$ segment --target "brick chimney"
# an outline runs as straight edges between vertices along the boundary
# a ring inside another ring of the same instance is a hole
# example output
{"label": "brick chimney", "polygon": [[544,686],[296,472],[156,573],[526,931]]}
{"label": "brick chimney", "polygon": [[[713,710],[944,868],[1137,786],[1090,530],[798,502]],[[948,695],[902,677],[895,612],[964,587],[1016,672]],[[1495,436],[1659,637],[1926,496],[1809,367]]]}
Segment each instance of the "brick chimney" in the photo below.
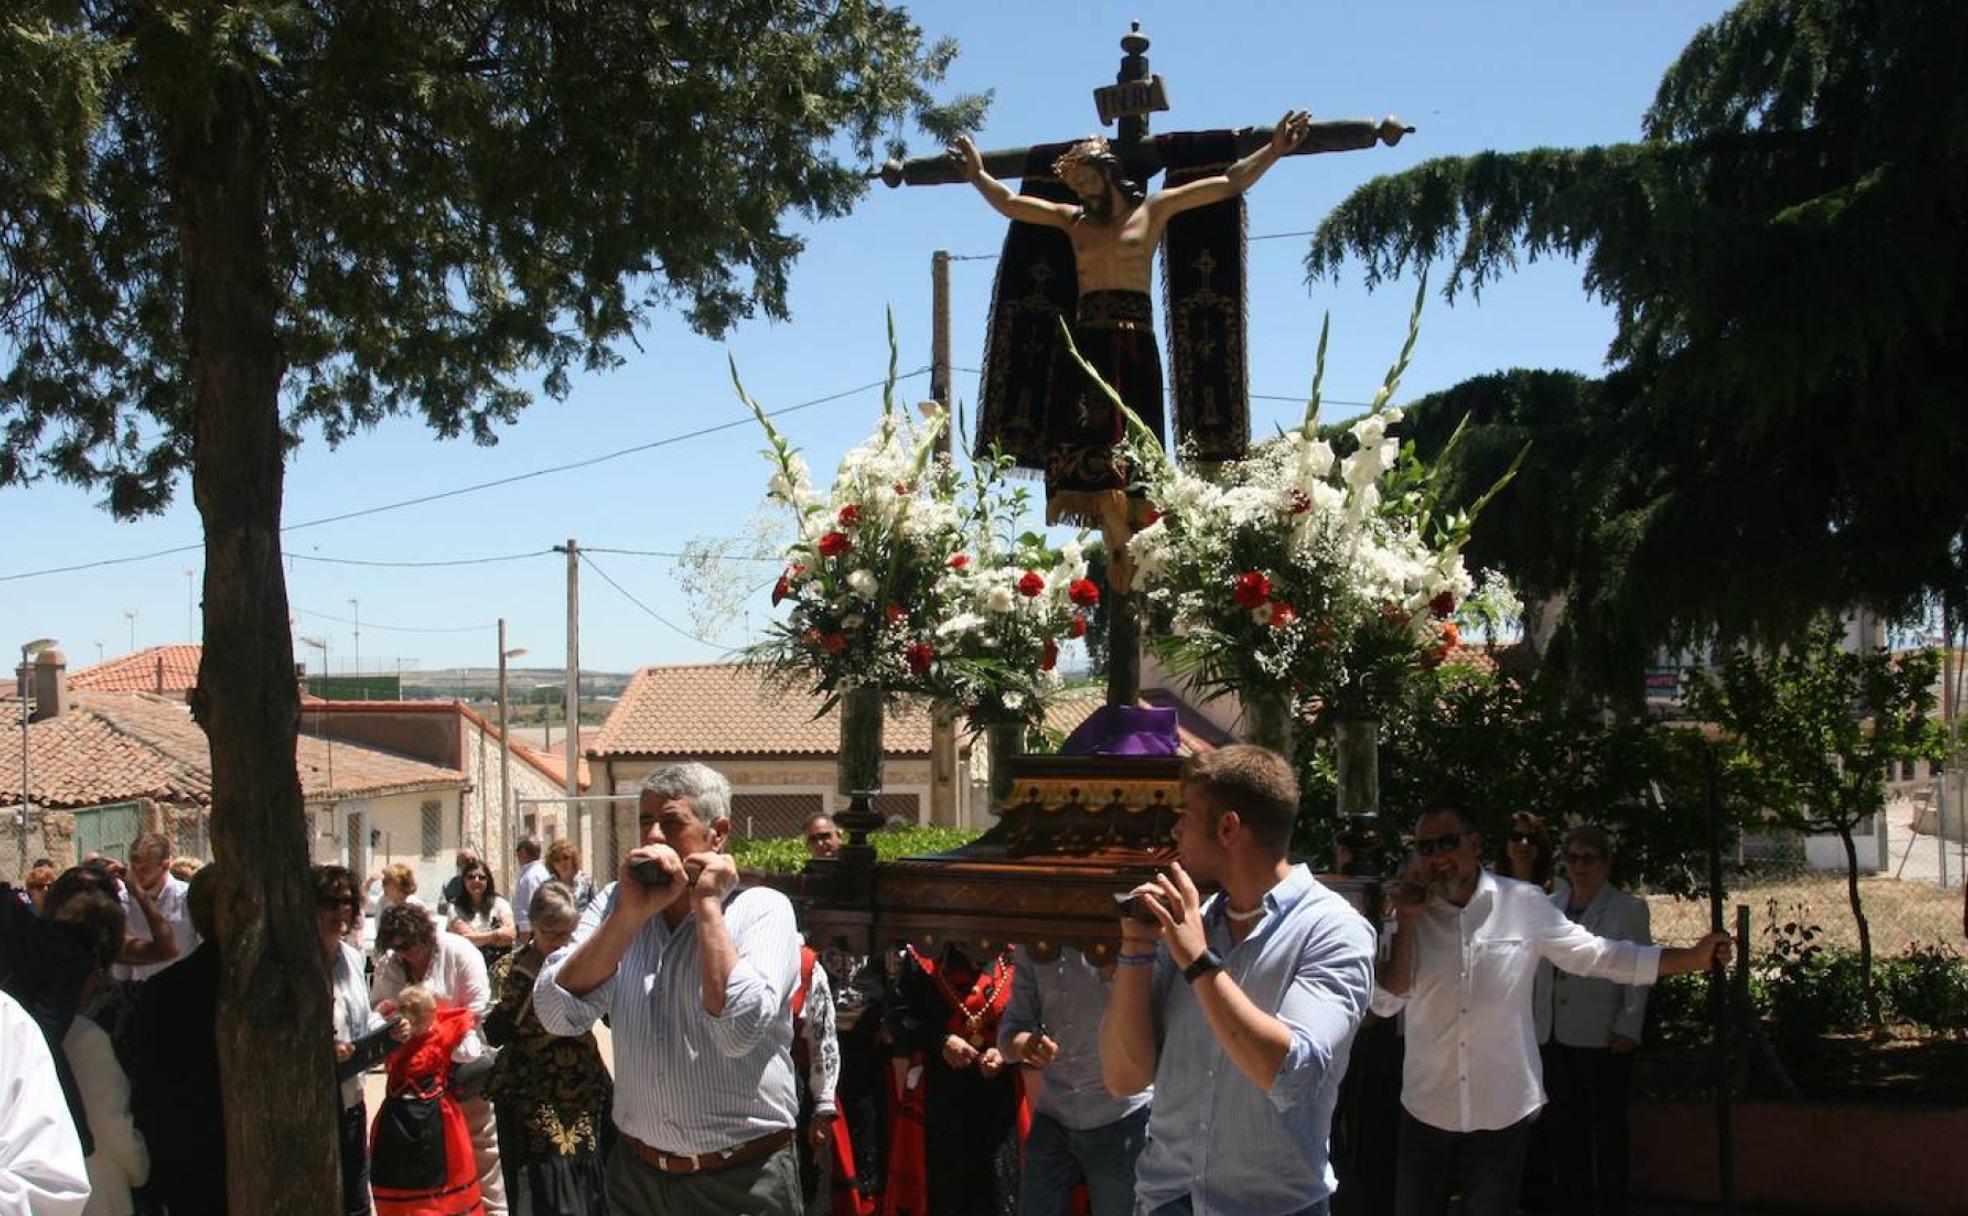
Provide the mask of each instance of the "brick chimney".
{"label": "brick chimney", "polygon": [[37,722],[59,717],[69,709],[65,658],[59,650],[51,648],[41,651],[35,658],[33,674],[33,692],[34,708],[29,721]]}

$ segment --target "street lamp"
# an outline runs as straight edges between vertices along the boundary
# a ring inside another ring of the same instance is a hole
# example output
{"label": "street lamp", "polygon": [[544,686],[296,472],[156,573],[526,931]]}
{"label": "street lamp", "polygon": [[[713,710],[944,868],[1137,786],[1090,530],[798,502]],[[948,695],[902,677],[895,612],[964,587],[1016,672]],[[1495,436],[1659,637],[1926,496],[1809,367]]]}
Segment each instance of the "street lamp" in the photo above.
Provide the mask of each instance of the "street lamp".
{"label": "street lamp", "polygon": [[135,653],[136,622],[139,615],[138,609],[125,609],[123,614],[129,624],[129,649],[131,653]]}
{"label": "street lamp", "polygon": [[505,836],[504,847],[509,872],[508,890],[515,890],[517,874],[510,868],[517,839],[516,803],[510,781],[510,763],[511,755],[509,735],[507,661],[525,655],[528,650],[524,647],[508,649],[506,645],[506,624],[503,617],[498,622],[498,723],[501,741],[500,773],[501,777],[502,827]]}
{"label": "street lamp", "polygon": [[[327,639],[302,636],[298,640],[304,645],[317,649],[321,652],[323,676],[327,677],[329,649]],[[328,787],[331,792],[334,787],[332,763],[332,736],[324,731],[323,736],[326,749],[326,774]],[[317,715],[317,728],[321,728],[323,724],[318,710]],[[324,695],[328,685],[324,684]]]}
{"label": "street lamp", "polygon": [[32,672],[30,665],[40,653],[56,646],[56,639],[42,638],[24,644],[21,649],[21,665],[19,671],[19,690],[21,733],[21,800],[18,839],[19,853],[19,870],[24,884],[29,858],[28,836],[30,816],[30,708]]}

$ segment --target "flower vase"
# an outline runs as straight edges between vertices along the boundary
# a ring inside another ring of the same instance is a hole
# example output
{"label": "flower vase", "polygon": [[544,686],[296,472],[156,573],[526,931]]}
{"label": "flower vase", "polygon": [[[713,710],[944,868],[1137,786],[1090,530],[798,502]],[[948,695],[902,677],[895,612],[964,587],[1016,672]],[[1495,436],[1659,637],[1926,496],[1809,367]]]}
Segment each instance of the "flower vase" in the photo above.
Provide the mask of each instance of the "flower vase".
{"label": "flower vase", "polygon": [[847,836],[842,849],[843,858],[872,860],[873,850],[865,841],[868,833],[879,829],[884,821],[872,802],[882,787],[884,748],[883,733],[884,693],[879,687],[854,686],[839,691],[840,741],[837,765],[837,792],[851,800],[848,808],[834,817]]}
{"label": "flower vase", "polygon": [[1295,699],[1288,691],[1267,688],[1241,693],[1243,712],[1241,735],[1245,742],[1265,747],[1277,752],[1288,760],[1293,758],[1296,715]]}
{"label": "flower vase", "polygon": [[988,751],[989,776],[988,781],[990,804],[994,812],[1002,813],[1013,792],[1012,764],[1015,760],[1026,753],[1028,725],[1022,718],[987,722],[984,728]]}
{"label": "flower vase", "polygon": [[1377,815],[1379,798],[1378,751],[1378,720],[1370,718],[1341,718],[1333,723],[1337,794],[1336,811],[1342,821]]}

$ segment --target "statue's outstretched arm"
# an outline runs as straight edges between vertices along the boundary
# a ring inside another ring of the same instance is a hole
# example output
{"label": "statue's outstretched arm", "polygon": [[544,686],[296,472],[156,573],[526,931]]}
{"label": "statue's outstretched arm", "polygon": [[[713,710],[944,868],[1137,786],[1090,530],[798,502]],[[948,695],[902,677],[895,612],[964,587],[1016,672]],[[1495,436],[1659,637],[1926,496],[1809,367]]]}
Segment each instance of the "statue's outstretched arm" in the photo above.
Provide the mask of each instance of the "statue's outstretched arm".
{"label": "statue's outstretched arm", "polygon": [[1202,179],[1158,192],[1149,199],[1152,207],[1164,216],[1217,202],[1244,193],[1282,156],[1289,153],[1303,141],[1310,128],[1309,115],[1303,111],[1292,111],[1286,113],[1273,130],[1270,141],[1233,164],[1221,175]]}
{"label": "statue's outstretched arm", "polygon": [[985,171],[980,153],[967,136],[960,136],[949,148],[949,154],[958,164],[964,180],[969,181],[995,210],[1013,220],[1059,228],[1069,228],[1078,214],[1078,208],[1033,198],[1016,193]]}

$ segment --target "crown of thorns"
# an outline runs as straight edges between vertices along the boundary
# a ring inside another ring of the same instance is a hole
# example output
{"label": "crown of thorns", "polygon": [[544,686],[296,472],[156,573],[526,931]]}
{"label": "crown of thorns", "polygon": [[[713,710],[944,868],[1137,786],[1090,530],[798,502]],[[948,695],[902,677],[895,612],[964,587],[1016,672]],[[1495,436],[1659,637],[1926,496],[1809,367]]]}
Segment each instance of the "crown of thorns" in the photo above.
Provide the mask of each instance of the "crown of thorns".
{"label": "crown of thorns", "polygon": [[1054,175],[1062,175],[1069,169],[1077,165],[1088,164],[1118,171],[1120,166],[1108,140],[1100,136],[1092,136],[1074,144],[1056,158],[1053,167]]}

